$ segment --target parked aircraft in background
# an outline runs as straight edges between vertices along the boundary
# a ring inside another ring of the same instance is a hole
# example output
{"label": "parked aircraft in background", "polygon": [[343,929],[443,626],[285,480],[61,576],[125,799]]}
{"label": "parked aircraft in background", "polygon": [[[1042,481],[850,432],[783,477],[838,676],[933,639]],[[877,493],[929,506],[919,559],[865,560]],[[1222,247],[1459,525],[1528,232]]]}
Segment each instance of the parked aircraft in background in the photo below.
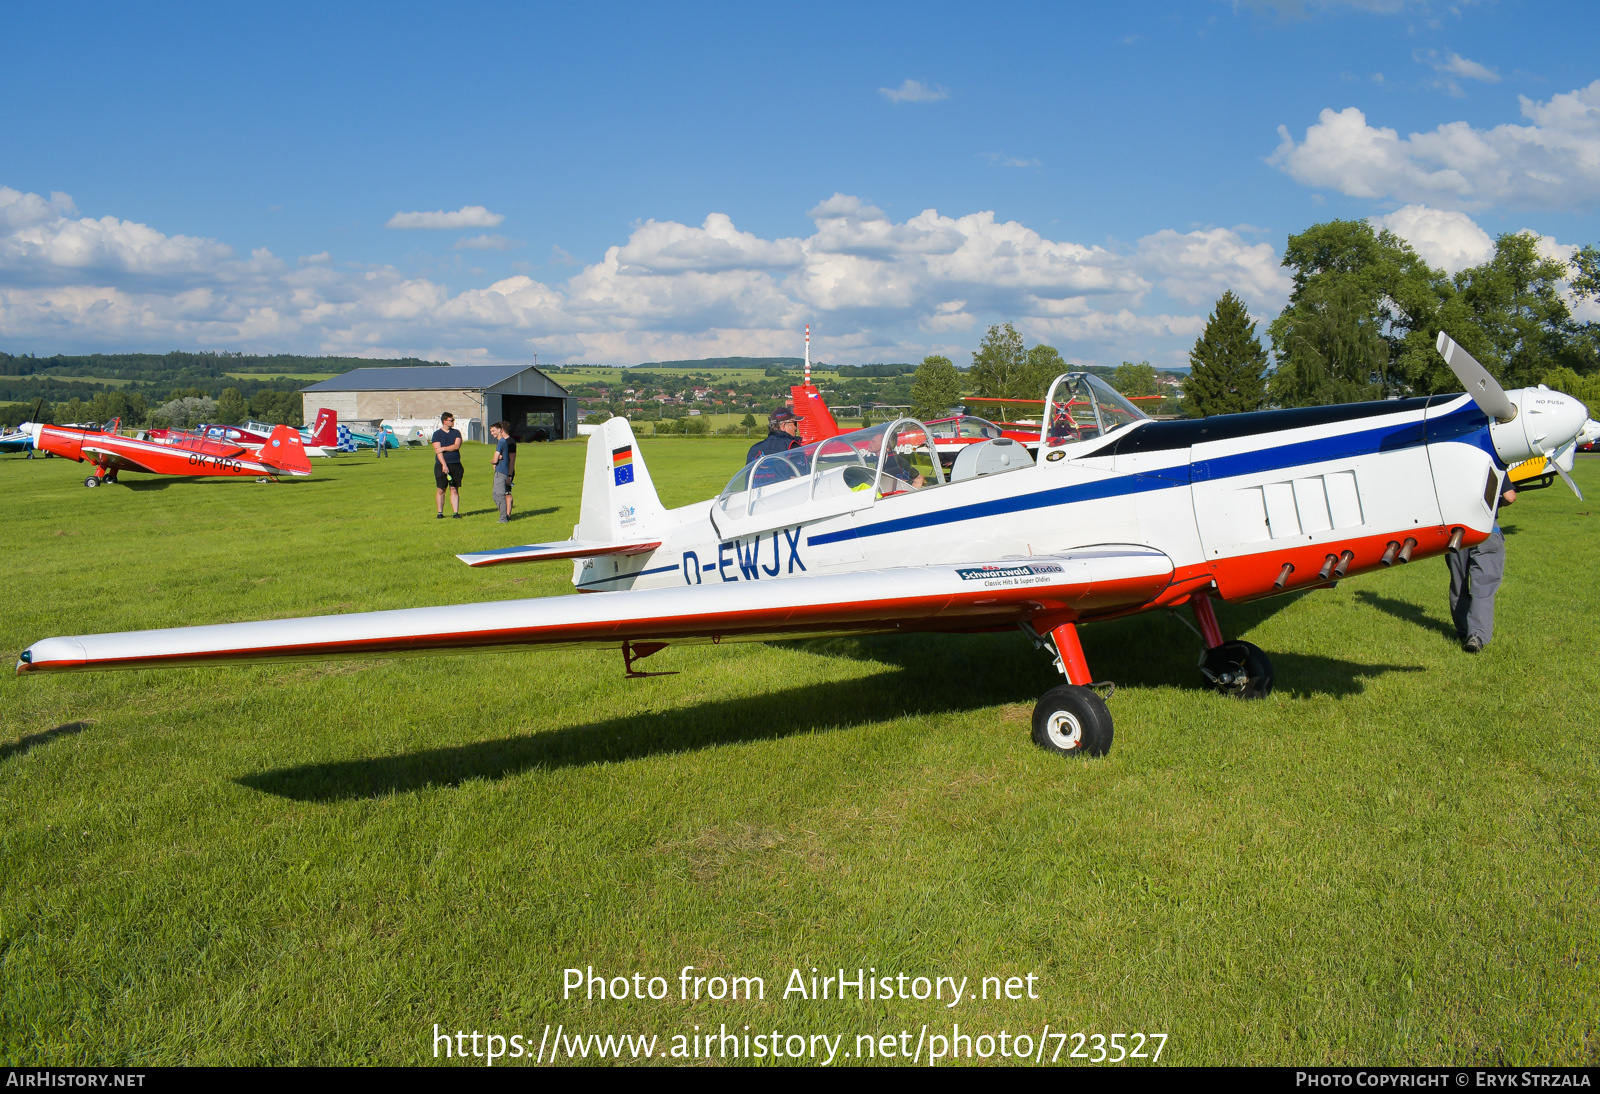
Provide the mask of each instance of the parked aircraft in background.
{"label": "parked aircraft in background", "polygon": [[121,437],[113,425],[104,430],[34,423],[31,428],[34,444],[39,450],[94,465],[94,474],[83,481],[87,488],[118,481],[119,472],[196,476],[253,476],[272,479],[282,475],[308,476],[311,471],[297,432],[291,426],[276,426],[265,445],[254,452],[237,443],[213,440],[194,434],[183,434],[160,440]]}
{"label": "parked aircraft in background", "polygon": [[1213,605],[1327,586],[1341,578],[1439,554],[1489,537],[1506,465],[1560,449],[1584,427],[1585,407],[1569,396],[1535,387],[1509,392],[1443,334],[1438,348],[1471,393],[1155,422],[1093,374],[1063,373],[1050,387],[1039,460],[992,461],[1003,437],[964,450],[947,478],[922,422],[904,418],[761,458],[739,470],[718,497],[670,511],[663,508],[626,419],[612,417],[589,438],[579,524],[570,540],[461,555],[473,566],[545,559],[574,559],[574,585],[595,594],[40,640],[22,653],[18,673],[318,659],[583,644],[620,648],[626,672],[669,644],[857,633],[976,632],[1016,628],[1049,653],[1067,682],[1044,693],[1033,714],[1033,740],[1058,754],[1106,752],[1114,727],[1079,640],[1079,624],[1189,605],[1205,645],[1199,669],[1219,692],[1244,698],[1266,695],[1275,683],[1271,661],[1258,646],[1225,638]]}
{"label": "parked aircraft in background", "polygon": [[14,431],[6,431],[0,434],[0,452],[7,453],[29,452],[33,450],[33,441],[30,422],[24,422]]}

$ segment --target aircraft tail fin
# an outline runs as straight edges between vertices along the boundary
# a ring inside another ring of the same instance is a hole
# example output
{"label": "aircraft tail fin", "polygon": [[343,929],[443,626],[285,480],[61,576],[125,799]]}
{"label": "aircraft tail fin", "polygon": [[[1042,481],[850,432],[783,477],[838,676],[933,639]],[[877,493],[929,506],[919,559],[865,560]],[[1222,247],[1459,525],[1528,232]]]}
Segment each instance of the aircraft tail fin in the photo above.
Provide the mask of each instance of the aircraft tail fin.
{"label": "aircraft tail fin", "polygon": [[312,445],[331,449],[338,448],[337,419],[337,412],[328,408],[322,408],[318,410],[310,441]]}
{"label": "aircraft tail fin", "polygon": [[820,392],[813,384],[803,384],[791,387],[794,409],[800,418],[799,430],[802,441],[807,444],[843,433],[823,399]]}
{"label": "aircraft tail fin", "polygon": [[289,425],[278,425],[273,430],[267,441],[260,450],[259,460],[264,465],[284,472],[310,474],[311,468],[299,431]]}
{"label": "aircraft tail fin", "polygon": [[603,544],[629,543],[656,537],[665,530],[666,518],[645,462],[627,419],[615,415],[599,426],[588,440],[579,522],[574,531],[574,539]]}

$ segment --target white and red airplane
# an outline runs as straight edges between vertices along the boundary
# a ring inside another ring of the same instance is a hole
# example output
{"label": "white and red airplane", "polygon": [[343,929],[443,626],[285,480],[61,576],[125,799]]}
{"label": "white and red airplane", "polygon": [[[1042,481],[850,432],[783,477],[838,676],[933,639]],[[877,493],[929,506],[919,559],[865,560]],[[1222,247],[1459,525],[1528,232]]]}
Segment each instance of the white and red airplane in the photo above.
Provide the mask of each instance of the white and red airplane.
{"label": "white and red airplane", "polygon": [[1507,393],[1459,347],[1441,334],[1440,350],[1472,393],[1156,422],[1091,374],[1063,374],[1052,383],[1047,406],[1079,400],[1094,413],[1068,430],[1048,421],[1037,463],[1005,437],[966,448],[947,478],[934,451],[896,452],[903,433],[927,433],[924,423],[906,418],[764,457],[740,470],[716,499],[664,510],[626,420],[613,417],[590,437],[579,522],[572,540],[461,555],[470,565],[573,558],[575,586],[589,595],[46,639],[22,652],[18,673],[325,659],[538,646],[594,645],[621,648],[626,671],[669,644],[853,633],[974,632],[1018,628],[1051,653],[1068,683],[1048,690],[1034,708],[1034,742],[1058,753],[1102,754],[1112,745],[1112,719],[1088,667],[1077,631],[1079,624],[1189,604],[1207,647],[1201,667],[1216,689],[1241,697],[1265,696],[1274,682],[1269,658],[1251,643],[1224,640],[1213,606],[1314,587],[1488,538],[1506,465],[1565,446],[1582,428],[1587,411],[1576,399],[1538,387]]}
{"label": "white and red airplane", "polygon": [[117,482],[120,472],[166,475],[276,478],[283,475],[304,476],[311,473],[298,431],[288,426],[278,426],[260,449],[252,450],[236,442],[209,439],[199,434],[176,434],[160,440],[123,437],[113,425],[104,430],[36,423],[31,426],[35,449],[93,465],[94,474],[83,481],[86,488]]}

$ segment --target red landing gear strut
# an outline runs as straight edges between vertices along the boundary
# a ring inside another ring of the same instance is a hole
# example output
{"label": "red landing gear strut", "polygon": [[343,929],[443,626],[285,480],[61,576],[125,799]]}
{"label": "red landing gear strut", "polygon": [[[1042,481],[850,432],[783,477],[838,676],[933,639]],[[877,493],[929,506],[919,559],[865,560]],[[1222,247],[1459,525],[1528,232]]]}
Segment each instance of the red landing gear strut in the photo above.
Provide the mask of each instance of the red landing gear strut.
{"label": "red landing gear strut", "polygon": [[1202,673],[1219,693],[1240,698],[1261,698],[1270,693],[1273,685],[1273,669],[1269,658],[1258,646],[1244,641],[1225,642],[1215,612],[1211,596],[1207,593],[1196,593],[1190,596],[1190,603],[1200,636],[1205,645],[1199,664]]}
{"label": "red landing gear strut", "polygon": [[1032,738],[1041,748],[1063,755],[1103,755],[1110,749],[1113,735],[1113,721],[1104,701],[1094,688],[1105,688],[1108,697],[1115,688],[1109,684],[1094,685],[1075,623],[1065,623],[1051,629],[1046,636],[1041,636],[1030,625],[1024,624],[1022,629],[1037,645],[1054,653],[1056,667],[1070,681],[1046,692],[1035,706],[1032,722]]}

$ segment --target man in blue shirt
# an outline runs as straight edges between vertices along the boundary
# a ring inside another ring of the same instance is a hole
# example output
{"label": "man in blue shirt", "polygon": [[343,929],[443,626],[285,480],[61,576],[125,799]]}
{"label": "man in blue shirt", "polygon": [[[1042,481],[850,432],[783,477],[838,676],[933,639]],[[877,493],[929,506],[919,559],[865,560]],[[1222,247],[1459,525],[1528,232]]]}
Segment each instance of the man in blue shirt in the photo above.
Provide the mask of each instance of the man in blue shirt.
{"label": "man in blue shirt", "polygon": [[493,473],[493,498],[500,515],[497,523],[506,523],[510,520],[513,502],[512,494],[517,448],[517,443],[510,433],[508,422],[502,421],[494,424],[490,429],[491,436],[496,442],[496,450],[492,459]]}
{"label": "man in blue shirt", "polygon": [[766,438],[751,446],[747,454],[747,464],[764,455],[783,452],[793,448],[801,447],[802,443],[798,435],[799,416],[787,406],[769,414],[769,431]]}
{"label": "man in blue shirt", "polygon": [[431,444],[435,453],[434,470],[436,485],[436,519],[443,519],[442,509],[445,490],[449,489],[453,517],[459,520],[459,490],[463,477],[463,468],[460,455],[462,436],[454,427],[454,416],[446,411],[441,417],[441,428],[432,433]]}

